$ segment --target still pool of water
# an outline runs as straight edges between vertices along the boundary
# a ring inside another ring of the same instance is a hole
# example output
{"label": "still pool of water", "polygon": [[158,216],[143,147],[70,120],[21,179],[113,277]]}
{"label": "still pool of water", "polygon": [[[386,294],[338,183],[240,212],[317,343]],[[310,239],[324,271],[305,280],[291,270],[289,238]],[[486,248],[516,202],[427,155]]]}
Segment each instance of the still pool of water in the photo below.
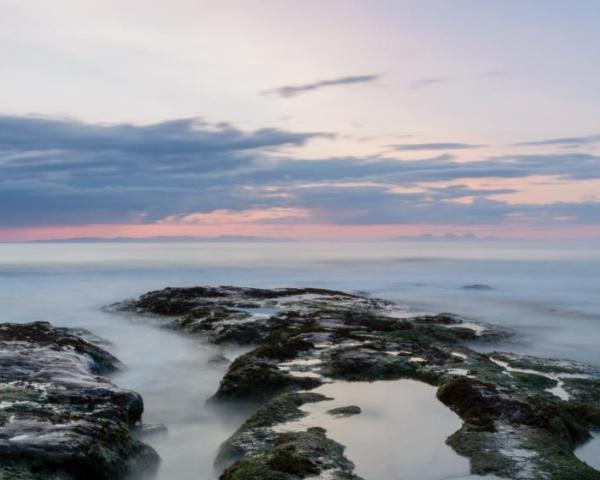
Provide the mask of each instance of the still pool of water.
{"label": "still pool of water", "polygon": [[[308,415],[300,420],[279,426],[278,430],[286,431],[303,430],[310,427],[320,426],[326,429],[329,437],[346,446],[346,454],[356,465],[356,473],[367,480],[388,479],[412,479],[423,478],[436,479],[464,477],[469,473],[469,461],[455,454],[445,443],[446,438],[460,428],[462,423],[459,417],[436,399],[436,389],[430,385],[411,380],[360,382],[335,382],[324,385],[312,391],[326,396],[334,400],[306,404],[301,407]],[[339,417],[328,414],[326,410],[351,405],[360,406],[362,413],[348,417]]]}

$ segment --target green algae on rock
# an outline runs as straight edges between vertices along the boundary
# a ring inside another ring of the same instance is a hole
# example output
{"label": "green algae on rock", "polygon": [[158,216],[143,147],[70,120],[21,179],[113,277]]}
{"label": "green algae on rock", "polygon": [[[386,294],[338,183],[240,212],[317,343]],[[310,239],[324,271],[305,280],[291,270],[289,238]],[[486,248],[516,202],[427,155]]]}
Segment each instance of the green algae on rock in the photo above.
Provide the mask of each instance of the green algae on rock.
{"label": "green algae on rock", "polygon": [[464,422],[462,428],[448,438],[447,443],[459,453],[470,458],[472,474],[492,473],[505,478],[562,480],[570,478],[600,479],[600,473],[579,460],[573,453],[574,448],[590,438],[590,429],[600,425],[600,406],[598,394],[600,374],[597,369],[567,361],[549,360],[496,352],[484,354],[467,347],[465,342],[492,341],[510,336],[509,332],[493,326],[467,322],[451,314],[415,316],[391,302],[343,292],[309,288],[259,289],[232,287],[194,287],[190,288],[167,288],[115,306],[120,309],[165,317],[167,326],[195,334],[209,342],[252,344],[256,347],[233,362],[213,398],[212,402],[251,401],[260,405],[256,413],[222,446],[217,459],[217,465],[225,469],[220,478],[226,480],[253,478],[292,480],[323,475],[333,478],[354,478],[351,461],[344,457],[342,447],[326,437],[320,428],[287,433],[280,426],[303,415],[302,403],[327,400],[309,395],[309,390],[331,380],[368,381],[410,378],[438,387],[438,399],[456,412]]}

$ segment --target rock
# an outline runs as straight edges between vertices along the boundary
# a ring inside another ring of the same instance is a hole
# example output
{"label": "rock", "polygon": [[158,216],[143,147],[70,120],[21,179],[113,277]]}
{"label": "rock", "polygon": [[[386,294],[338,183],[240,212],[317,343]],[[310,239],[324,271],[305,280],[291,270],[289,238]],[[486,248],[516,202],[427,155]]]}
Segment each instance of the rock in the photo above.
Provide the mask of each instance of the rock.
{"label": "rock", "polygon": [[469,290],[488,291],[492,290],[494,289],[490,286],[485,284],[466,284],[468,285],[464,285],[460,288],[464,290]]}
{"label": "rock", "polygon": [[354,381],[370,381],[388,379],[408,378],[414,376],[414,365],[405,357],[392,354],[366,347],[351,347],[353,348],[338,349],[333,351],[328,358],[325,369],[325,374],[331,377]]}
{"label": "rock", "polygon": [[352,405],[352,406],[339,407],[328,410],[327,413],[334,416],[345,417],[357,415],[363,412],[360,407]]}
{"label": "rock", "polygon": [[313,378],[296,377],[280,369],[274,363],[256,356],[252,352],[237,359],[231,366],[221,382],[217,391],[210,401],[236,400],[253,401],[263,401],[270,398],[277,393],[287,388],[308,389],[318,386],[323,382]]}
{"label": "rock", "polygon": [[499,418],[511,423],[522,424],[533,423],[534,411],[528,404],[522,403],[502,394],[495,385],[463,376],[458,376],[441,385],[437,392],[438,399],[453,409],[466,421],[492,431],[494,430],[494,421]]}
{"label": "rock", "polygon": [[220,480],[295,480],[308,477],[317,476],[323,472],[345,474],[345,478],[361,479],[351,474],[354,465],[343,456],[344,447],[338,443],[327,438],[323,429],[311,427],[308,431],[284,433],[278,435],[272,448],[244,456],[221,474]]}
{"label": "rock", "polygon": [[[326,400],[306,391],[322,384],[326,377],[354,381],[409,378],[438,386],[438,398],[462,418],[463,427],[447,441],[459,453],[470,458],[472,472],[510,478],[541,478],[556,480],[571,478],[600,480],[600,475],[575,457],[573,449],[590,436],[590,429],[600,427],[600,373],[597,369],[570,362],[495,352],[479,353],[464,343],[507,339],[512,333],[491,325],[476,325],[449,313],[404,318],[405,311],[385,300],[323,289],[252,289],[236,287],[197,287],[188,289],[165,289],[122,304],[117,308],[167,316],[172,327],[198,335],[211,342],[256,343],[256,347],[231,363],[212,401],[253,401],[259,404],[257,412],[222,445],[216,463],[224,469],[221,480],[267,479],[290,480],[320,475],[324,470],[332,478],[355,478],[340,445],[331,440],[319,429],[281,433],[290,426],[285,424],[305,414],[299,407],[305,402]],[[249,308],[269,309],[271,314],[259,316],[247,312]],[[464,287],[477,290],[488,287],[476,284]],[[346,407],[344,413],[354,413],[358,407]]]}
{"label": "rock", "polygon": [[257,409],[251,417],[226,441],[221,445],[214,465],[221,470],[229,466],[245,455],[252,454],[274,446],[277,435],[272,426],[301,418],[306,415],[299,407],[306,403],[317,402],[331,399],[319,394],[307,392],[289,392],[277,396],[267,402]]}
{"label": "rock", "polygon": [[418,316],[413,319],[413,322],[420,324],[441,325],[457,325],[462,322],[461,318],[457,316],[450,313],[439,313],[441,314],[431,315]]}
{"label": "rock", "polygon": [[118,388],[100,375],[119,368],[117,359],[96,345],[81,338],[78,331],[54,327],[44,321],[26,324],[0,323],[0,478],[21,479],[35,478],[44,479],[67,478],[75,480],[98,480],[121,479],[128,475],[157,468],[159,458],[155,451],[135,438],[130,428],[140,420],[143,409],[142,398],[136,393]]}

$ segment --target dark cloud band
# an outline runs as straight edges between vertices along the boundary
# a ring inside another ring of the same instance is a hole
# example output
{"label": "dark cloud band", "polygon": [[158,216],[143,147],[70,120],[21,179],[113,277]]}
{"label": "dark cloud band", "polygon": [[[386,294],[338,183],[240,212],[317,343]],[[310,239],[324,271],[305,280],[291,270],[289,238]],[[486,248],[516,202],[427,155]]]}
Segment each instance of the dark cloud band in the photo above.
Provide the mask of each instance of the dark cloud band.
{"label": "dark cloud band", "polygon": [[[226,209],[232,211],[275,208],[302,209],[317,213],[319,220],[331,223],[477,223],[500,224],[518,220],[534,222],[600,223],[599,202],[592,198],[580,202],[533,205],[503,202],[500,198],[515,191],[500,187],[480,190],[467,186],[467,179],[495,178],[518,179],[533,176],[549,176],[568,182],[600,178],[600,156],[572,153],[483,158],[477,161],[461,162],[446,154],[417,160],[400,160],[378,156],[329,158],[315,160],[278,156],[277,148],[302,145],[314,138],[329,135],[320,132],[302,133],[272,129],[247,132],[227,124],[213,124],[191,119],[183,119],[151,125],[98,125],[62,119],[0,116],[0,227],[71,224],[154,222],[169,216]],[[432,150],[467,144],[426,144]],[[292,221],[316,221],[303,216]],[[439,182],[457,184],[442,187]]]}

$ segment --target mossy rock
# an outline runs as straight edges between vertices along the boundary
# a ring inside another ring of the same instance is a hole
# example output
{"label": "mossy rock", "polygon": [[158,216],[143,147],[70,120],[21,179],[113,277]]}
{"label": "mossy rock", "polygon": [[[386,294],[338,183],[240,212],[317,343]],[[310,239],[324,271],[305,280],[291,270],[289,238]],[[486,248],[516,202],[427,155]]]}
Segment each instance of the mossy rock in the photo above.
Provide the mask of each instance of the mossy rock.
{"label": "mossy rock", "polygon": [[256,453],[244,456],[223,472],[219,478],[221,480],[295,480],[317,475],[326,470],[337,470],[351,475],[353,466],[343,455],[343,446],[325,436],[325,430],[318,428],[312,428],[307,431],[279,434],[273,447]]}

